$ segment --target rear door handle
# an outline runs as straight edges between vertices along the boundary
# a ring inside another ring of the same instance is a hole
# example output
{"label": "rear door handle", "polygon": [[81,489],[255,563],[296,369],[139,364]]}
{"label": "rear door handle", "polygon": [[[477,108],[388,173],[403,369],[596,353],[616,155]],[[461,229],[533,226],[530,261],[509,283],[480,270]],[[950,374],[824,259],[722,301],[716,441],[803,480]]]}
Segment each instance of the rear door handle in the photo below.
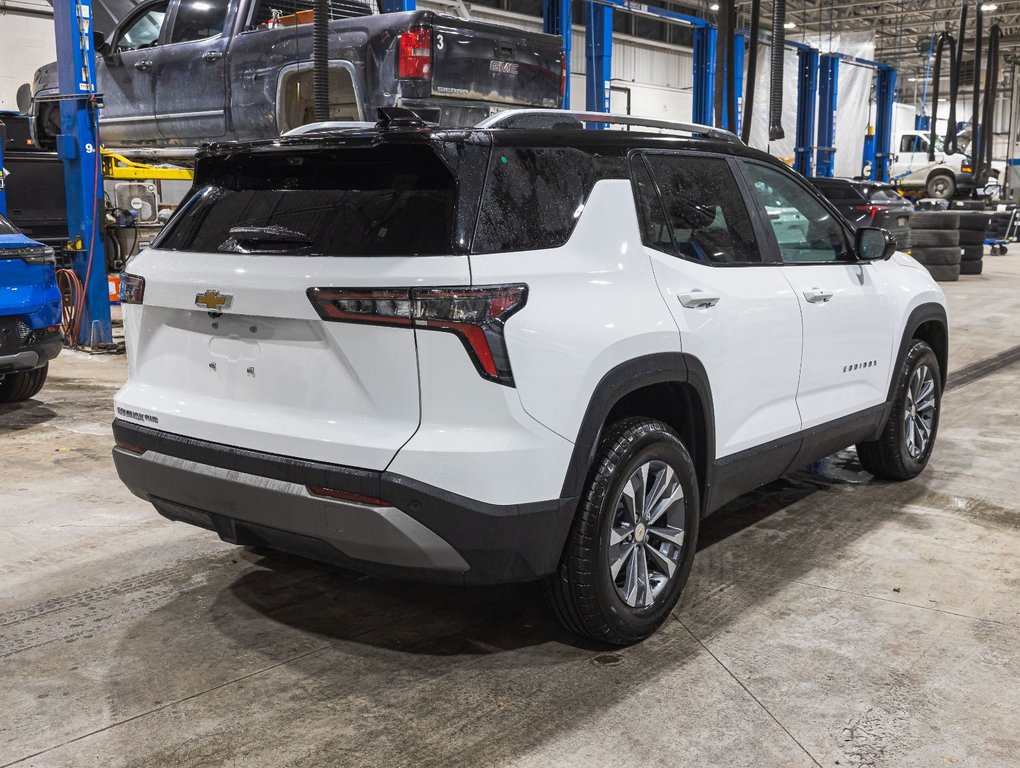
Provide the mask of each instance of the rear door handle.
{"label": "rear door handle", "polygon": [[216,50],[208,51],[202,55],[202,59],[207,62],[213,62],[221,59],[224,55],[222,51]]}
{"label": "rear door handle", "polygon": [[699,289],[690,290],[692,291],[677,294],[677,298],[683,307],[692,309],[713,307],[719,302],[721,297]]}
{"label": "rear door handle", "polygon": [[134,68],[140,71],[144,71],[149,70],[152,66],[153,62],[150,60],[140,60],[134,63]]}
{"label": "rear door handle", "polygon": [[810,303],[824,303],[829,301],[834,294],[830,291],[815,287],[804,291],[803,294],[806,300]]}

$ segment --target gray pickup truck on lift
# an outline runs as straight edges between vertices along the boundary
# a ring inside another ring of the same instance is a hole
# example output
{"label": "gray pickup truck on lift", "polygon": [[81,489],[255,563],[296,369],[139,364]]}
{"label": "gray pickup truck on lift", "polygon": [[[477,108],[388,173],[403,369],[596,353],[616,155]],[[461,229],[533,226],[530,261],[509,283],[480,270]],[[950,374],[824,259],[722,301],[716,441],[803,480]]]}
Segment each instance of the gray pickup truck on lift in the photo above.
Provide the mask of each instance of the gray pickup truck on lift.
{"label": "gray pickup truck on lift", "polygon": [[[208,141],[269,139],[313,120],[313,25],[308,19],[313,0],[150,0],[135,7],[107,36],[96,32],[98,90],[104,98],[99,123],[104,144],[117,147],[196,146]],[[329,0],[329,111],[331,120],[373,120],[378,106],[439,109],[441,125],[471,126],[492,112],[510,106],[560,107],[562,96],[564,59],[559,37],[423,11],[378,14],[371,5],[355,0]],[[34,132],[40,146],[51,145],[60,127],[56,64],[38,69],[31,89]]]}

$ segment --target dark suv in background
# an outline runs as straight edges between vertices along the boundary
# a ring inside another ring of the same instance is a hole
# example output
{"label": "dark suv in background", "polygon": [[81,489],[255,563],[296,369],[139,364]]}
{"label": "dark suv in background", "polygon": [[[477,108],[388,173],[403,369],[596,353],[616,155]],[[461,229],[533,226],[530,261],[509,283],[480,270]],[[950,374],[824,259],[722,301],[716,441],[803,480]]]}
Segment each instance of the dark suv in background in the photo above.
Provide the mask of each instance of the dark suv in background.
{"label": "dark suv in background", "polygon": [[886,229],[894,236],[899,250],[908,250],[910,246],[910,217],[913,212],[913,207],[910,201],[900,196],[891,184],[855,179],[818,177],[810,179],[811,183],[831,202],[854,228],[865,227],[876,227]]}

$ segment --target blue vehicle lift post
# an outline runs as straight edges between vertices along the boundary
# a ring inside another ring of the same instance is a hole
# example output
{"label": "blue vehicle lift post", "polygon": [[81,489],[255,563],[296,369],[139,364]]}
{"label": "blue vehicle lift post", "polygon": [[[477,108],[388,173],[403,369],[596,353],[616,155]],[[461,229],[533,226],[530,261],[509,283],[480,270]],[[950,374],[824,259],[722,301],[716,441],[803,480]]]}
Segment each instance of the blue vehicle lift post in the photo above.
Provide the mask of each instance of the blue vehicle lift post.
{"label": "blue vehicle lift post", "polygon": [[834,176],[835,146],[835,122],[837,103],[839,64],[838,57],[825,54],[819,57],[818,68],[818,113],[816,163],[815,174],[819,176],[830,177]]}
{"label": "blue vehicle lift post", "polygon": [[410,11],[416,10],[416,0],[380,0],[380,11],[384,13]]}
{"label": "blue vehicle lift post", "polygon": [[797,117],[795,137],[795,150],[794,169],[805,176],[812,176],[812,139],[814,135],[816,98],[819,69],[819,52],[812,47],[798,48],[798,70]]}
{"label": "blue vehicle lift post", "polygon": [[890,152],[892,137],[893,106],[896,76],[895,70],[891,66],[879,63],[876,68],[876,115],[874,141],[874,159],[871,176],[872,180],[889,181]]}
{"label": "blue vehicle lift post", "polygon": [[[561,38],[564,60],[564,92],[561,106],[565,109],[570,109],[571,82],[570,84],[572,39],[572,10],[570,0],[543,0],[543,31],[547,34],[557,35]],[[411,3],[415,0],[404,0]]]}
{"label": "blue vehicle lift post", "polygon": [[64,163],[69,237],[72,253],[72,265],[82,282],[84,293],[80,317],[78,342],[89,345],[110,343],[112,339],[109,292],[106,273],[103,224],[103,190],[98,129],[98,101],[95,83],[95,53],[93,48],[92,11],[91,0],[54,0],[54,11],[60,96],[61,133],[57,138],[57,150]]}
{"label": "blue vehicle lift post", "polygon": [[586,96],[586,110],[592,112],[610,113],[613,9],[610,5],[588,0],[585,5]]}

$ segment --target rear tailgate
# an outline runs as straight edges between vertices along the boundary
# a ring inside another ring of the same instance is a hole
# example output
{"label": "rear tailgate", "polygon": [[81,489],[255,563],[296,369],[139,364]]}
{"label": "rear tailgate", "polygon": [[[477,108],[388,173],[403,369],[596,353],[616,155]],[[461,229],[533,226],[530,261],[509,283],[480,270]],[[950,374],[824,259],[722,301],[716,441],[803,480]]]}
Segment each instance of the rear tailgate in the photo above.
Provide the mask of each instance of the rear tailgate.
{"label": "rear tailgate", "polygon": [[[418,427],[420,420],[418,365],[414,329],[406,325],[328,321],[315,297],[321,288],[397,293],[416,287],[469,285],[468,256],[454,254],[457,209],[454,170],[445,166],[431,147],[420,144],[406,146],[295,148],[199,160],[197,190],[155,245],[131,261],[127,271],[145,280],[141,304],[125,303],[124,314],[129,356],[129,381],[114,399],[118,418],[181,435],[247,449],[376,470],[384,469]],[[386,304],[396,311],[398,299]]]}
{"label": "rear tailgate", "polygon": [[434,95],[543,107],[560,107],[561,98],[562,51],[560,39],[551,35],[514,29],[506,26],[445,16],[434,16],[432,23],[433,62],[432,89]]}

